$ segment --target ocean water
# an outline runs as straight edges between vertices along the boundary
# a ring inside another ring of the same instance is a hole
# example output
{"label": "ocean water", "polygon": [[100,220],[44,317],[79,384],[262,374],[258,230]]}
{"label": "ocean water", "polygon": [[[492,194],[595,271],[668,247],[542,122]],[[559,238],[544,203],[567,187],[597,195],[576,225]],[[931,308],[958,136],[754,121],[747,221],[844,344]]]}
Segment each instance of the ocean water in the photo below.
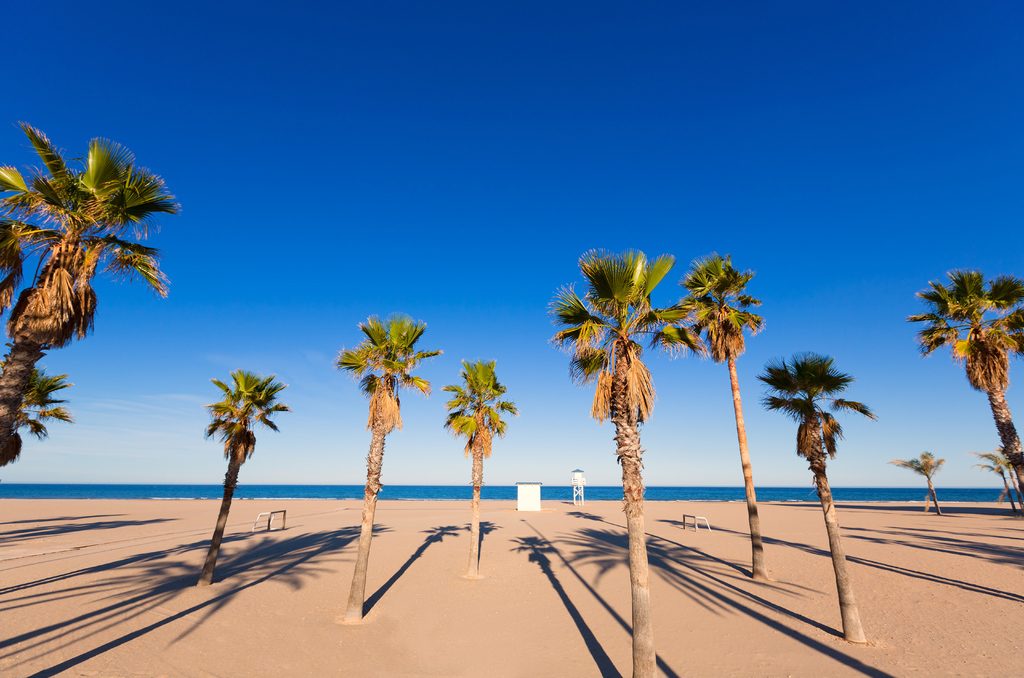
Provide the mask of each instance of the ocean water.
{"label": "ocean water", "polygon": [[[28,484],[0,483],[0,498],[37,499],[219,499],[223,493],[220,485],[152,484]],[[267,485],[243,484],[236,489],[235,499],[361,499],[364,494],[362,485]],[[648,501],[743,501],[743,487],[652,486],[647,488],[645,496]],[[400,500],[469,500],[472,490],[468,485],[446,486],[422,485],[386,485],[379,496],[383,499]],[[916,502],[924,499],[927,490],[923,487],[891,488],[833,487],[833,494],[837,501],[876,502]],[[937,489],[941,501],[972,502],[995,502],[1000,493],[1000,488],[941,488]],[[758,501],[817,501],[814,489],[809,486],[796,487],[757,487]],[[622,500],[622,489],[616,486],[587,486],[586,498],[590,500]],[[482,499],[514,500],[516,496],[516,486],[487,485],[482,488]],[[542,499],[556,501],[571,501],[572,493],[570,486],[543,485]]]}

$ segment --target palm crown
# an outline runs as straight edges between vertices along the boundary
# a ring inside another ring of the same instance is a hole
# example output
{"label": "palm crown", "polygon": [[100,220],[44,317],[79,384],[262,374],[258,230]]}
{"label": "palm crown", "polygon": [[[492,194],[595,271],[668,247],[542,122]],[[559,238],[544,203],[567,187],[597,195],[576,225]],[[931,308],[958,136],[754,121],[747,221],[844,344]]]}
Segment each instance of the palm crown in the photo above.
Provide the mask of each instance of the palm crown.
{"label": "palm crown", "polygon": [[980,463],[975,465],[976,467],[1002,476],[1007,473],[1011,472],[1011,466],[1007,458],[1003,455],[1001,450],[996,452],[973,453],[982,461],[989,463]]}
{"label": "palm crown", "polygon": [[277,413],[290,411],[289,407],[276,399],[287,386],[277,381],[274,375],[263,377],[244,370],[236,370],[231,373],[231,385],[216,379],[211,380],[224,396],[221,401],[207,405],[212,418],[206,430],[206,437],[216,437],[225,444],[225,458],[233,458],[238,461],[245,461],[253,454],[256,438],[252,428],[258,424],[277,432],[278,427],[271,417]]}
{"label": "palm crown", "polygon": [[681,303],[693,323],[693,329],[703,336],[714,361],[721,362],[738,357],[745,349],[744,329],[756,334],[764,327],[764,318],[748,310],[761,304],[760,300],[746,293],[746,287],[755,274],[751,271],[741,271],[733,267],[730,257],[715,254],[695,262],[680,284],[690,293]]}
{"label": "palm crown", "polygon": [[428,381],[411,373],[424,360],[441,354],[440,350],[418,351],[415,346],[426,330],[426,324],[404,315],[394,315],[385,320],[373,315],[358,326],[366,337],[356,349],[343,350],[338,357],[337,366],[360,378],[360,387],[370,399],[369,418],[366,426],[370,428],[378,417],[386,433],[402,426],[398,390],[403,387],[415,389],[425,394],[429,394],[431,387]]}
{"label": "palm crown", "polygon": [[651,298],[652,292],[674,266],[674,257],[664,254],[650,261],[642,252],[633,251],[617,254],[594,250],[582,255],[579,265],[586,282],[586,290],[581,297],[572,285],[560,289],[551,305],[551,312],[557,325],[563,326],[552,337],[555,343],[571,350],[570,376],[580,384],[598,380],[591,415],[602,421],[612,414],[612,376],[620,359],[624,362],[627,404],[637,413],[638,421],[646,421],[652,412],[655,393],[650,373],[641,360],[643,348],[638,339],[647,338],[652,346],[700,350],[699,339],[685,327],[674,325],[685,318],[687,312],[678,305],[662,308],[653,307]]}
{"label": "palm crown", "polygon": [[492,435],[504,436],[507,425],[501,414],[518,415],[518,409],[512,401],[502,399],[508,389],[497,380],[494,361],[479,361],[472,363],[463,360],[461,376],[462,384],[443,386],[444,391],[453,394],[446,405],[448,412],[445,425],[453,434],[467,438],[465,450],[467,457],[479,442],[484,457],[489,457],[491,452],[490,442]]}
{"label": "palm crown", "polygon": [[938,472],[945,463],[945,459],[936,459],[932,453],[928,452],[922,452],[919,457],[906,460],[896,459],[889,462],[890,464],[910,470],[928,479],[932,478],[934,474]]}
{"label": "palm crown", "polygon": [[[68,409],[62,405],[68,401],[54,397],[56,393],[72,386],[67,380],[67,374],[47,375],[43,370],[35,369],[31,375],[24,399],[18,412],[16,424],[18,428],[24,428],[41,440],[49,436],[45,422],[53,420],[71,423],[73,419]],[[0,458],[0,467],[12,463],[20,456],[20,446],[16,446],[12,454]]]}
{"label": "palm crown", "polygon": [[984,391],[1005,390],[1009,383],[1009,353],[1024,353],[1024,311],[1020,307],[1024,299],[1024,281],[1012,276],[999,276],[987,282],[979,271],[953,271],[948,274],[949,285],[932,280],[929,289],[917,294],[928,307],[928,312],[910,316],[907,320],[924,324],[918,335],[921,350],[926,356],[944,345],[951,348],[954,358],[965,361],[968,380],[973,388]]}
{"label": "palm crown", "polygon": [[797,454],[812,461],[821,459],[823,451],[833,458],[837,451],[837,441],[843,437],[843,429],[834,414],[841,411],[857,412],[871,419],[877,418],[866,404],[839,397],[854,380],[852,376],[838,371],[831,357],[811,353],[799,354],[789,361],[783,359],[768,364],[759,378],[770,389],[762,401],[767,409],[780,411],[798,423]]}
{"label": "palm crown", "polygon": [[160,177],[136,165],[131,151],[106,139],[92,139],[82,167],[71,167],[59,149],[39,130],[25,123],[21,126],[46,170],[34,170],[28,181],[14,166],[0,167],[0,206],[0,310],[9,308],[22,281],[27,259],[38,258],[32,283],[21,292],[8,320],[8,334],[27,331],[38,343],[59,347],[84,336],[92,329],[96,300],[91,281],[99,267],[117,277],[139,277],[163,297],[167,292],[167,280],[159,268],[157,251],[125,237],[131,227],[138,238],[145,238],[155,214],[175,214],[179,208]]}

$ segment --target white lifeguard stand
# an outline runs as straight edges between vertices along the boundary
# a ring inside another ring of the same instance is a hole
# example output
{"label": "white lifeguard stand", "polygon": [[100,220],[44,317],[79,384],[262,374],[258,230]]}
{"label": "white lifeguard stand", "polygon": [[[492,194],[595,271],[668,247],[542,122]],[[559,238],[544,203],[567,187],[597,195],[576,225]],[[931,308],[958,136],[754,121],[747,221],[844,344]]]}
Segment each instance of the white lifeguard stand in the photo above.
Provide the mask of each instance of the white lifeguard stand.
{"label": "white lifeguard stand", "polygon": [[517,482],[517,511],[541,511],[541,489],[542,483],[538,482]]}
{"label": "white lifeguard stand", "polygon": [[574,469],[571,474],[571,483],[573,494],[573,504],[577,506],[582,506],[585,504],[584,495],[584,490],[586,483],[583,469]]}

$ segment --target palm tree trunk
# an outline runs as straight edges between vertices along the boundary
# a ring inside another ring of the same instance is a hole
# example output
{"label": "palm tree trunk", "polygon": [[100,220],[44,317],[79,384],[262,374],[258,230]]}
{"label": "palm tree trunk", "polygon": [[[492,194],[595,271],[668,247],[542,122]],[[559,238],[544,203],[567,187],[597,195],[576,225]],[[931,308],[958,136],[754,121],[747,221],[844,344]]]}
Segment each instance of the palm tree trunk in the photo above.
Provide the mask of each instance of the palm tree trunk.
{"label": "palm tree trunk", "polygon": [[215,569],[234,493],[236,487],[241,464],[233,454],[229,458],[228,470],[225,476],[222,503],[205,562],[196,586],[209,586],[212,582]]}
{"label": "palm tree trunk", "polygon": [[472,476],[473,492],[471,505],[470,548],[469,562],[466,577],[475,579],[480,577],[479,572],[480,520],[480,497],[483,478],[483,459],[482,450],[474,449],[472,453],[473,457]]}
{"label": "palm tree trunk", "polygon": [[737,373],[734,358],[729,357],[728,364],[738,440],[748,513],[748,518],[752,552],[752,577],[756,580],[769,580],[765,562],[755,488],[753,480],[743,413]]}
{"label": "palm tree trunk", "polygon": [[1021,441],[1016,430],[1008,404],[1006,403],[1004,391],[993,390],[987,393],[992,413],[1000,439],[1003,453],[1013,468],[1019,493],[1024,491],[1024,457],[1022,453]]}
{"label": "palm tree trunk", "polygon": [[0,373],[0,467],[13,462],[19,457],[21,449],[21,439],[17,431],[17,419],[24,399],[24,395],[36,364],[44,355],[43,345],[15,337]]}
{"label": "palm tree trunk", "polygon": [[651,678],[655,677],[656,661],[649,582],[649,566],[645,538],[644,511],[644,488],[642,474],[642,452],[636,406],[630,404],[626,379],[628,367],[624,347],[621,343],[616,347],[617,353],[612,385],[612,420],[616,429],[615,437],[618,457],[621,466],[628,539],[628,549],[632,607],[632,640],[633,678]]}
{"label": "palm tree trunk", "polygon": [[930,478],[928,480],[928,486],[931,498],[936,510],[937,515],[940,516],[942,515],[941,509],[939,505],[935,488]]}
{"label": "palm tree trunk", "polygon": [[830,550],[836,581],[844,635],[847,641],[855,643],[865,643],[866,639],[859,615],[859,611],[854,594],[843,547],[835,507],[823,463],[819,468],[812,467],[819,496],[824,515],[824,520],[829,541]]}
{"label": "palm tree trunk", "polygon": [[1014,500],[1014,496],[1006,477],[1004,474],[1000,474],[1004,483],[1004,488],[1007,495],[1011,504],[1012,512],[1017,515],[1018,512],[1016,504]]}
{"label": "palm tree trunk", "polygon": [[384,427],[381,422],[375,421],[372,428],[371,443],[367,459],[367,478],[364,494],[364,502],[356,562],[346,611],[343,619],[344,623],[354,624],[362,622],[365,597],[365,587],[376,505],[381,485],[380,481],[385,441]]}

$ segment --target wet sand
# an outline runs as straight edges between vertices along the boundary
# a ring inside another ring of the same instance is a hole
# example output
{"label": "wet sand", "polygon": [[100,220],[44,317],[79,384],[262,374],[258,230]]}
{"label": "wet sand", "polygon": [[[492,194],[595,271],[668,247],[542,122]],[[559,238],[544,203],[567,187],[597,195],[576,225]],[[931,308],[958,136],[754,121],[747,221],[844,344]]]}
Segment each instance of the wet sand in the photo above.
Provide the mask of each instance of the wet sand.
{"label": "wet sand", "polygon": [[[357,628],[335,624],[347,597],[361,510],[356,501],[235,501],[214,586],[194,588],[219,505],[217,501],[0,500],[0,675],[120,676],[588,676],[630,674],[630,609],[623,515],[618,502],[589,502],[584,508],[550,501],[540,513],[517,513],[512,502],[483,502],[482,581],[462,579],[468,555],[468,502],[380,502],[370,565],[366,622]],[[1018,674],[1024,606],[1024,523],[996,504],[948,504],[944,518],[925,513],[915,504],[840,504],[839,515],[869,646],[854,646],[841,640],[834,580],[820,508],[817,504],[762,504],[770,583],[755,583],[748,578],[749,544],[743,503],[648,502],[647,512],[656,640],[661,670],[668,675],[706,676],[937,675],[1007,675]],[[287,508],[287,530],[249,533],[257,512]],[[682,530],[684,512],[708,516],[714,532]]]}

